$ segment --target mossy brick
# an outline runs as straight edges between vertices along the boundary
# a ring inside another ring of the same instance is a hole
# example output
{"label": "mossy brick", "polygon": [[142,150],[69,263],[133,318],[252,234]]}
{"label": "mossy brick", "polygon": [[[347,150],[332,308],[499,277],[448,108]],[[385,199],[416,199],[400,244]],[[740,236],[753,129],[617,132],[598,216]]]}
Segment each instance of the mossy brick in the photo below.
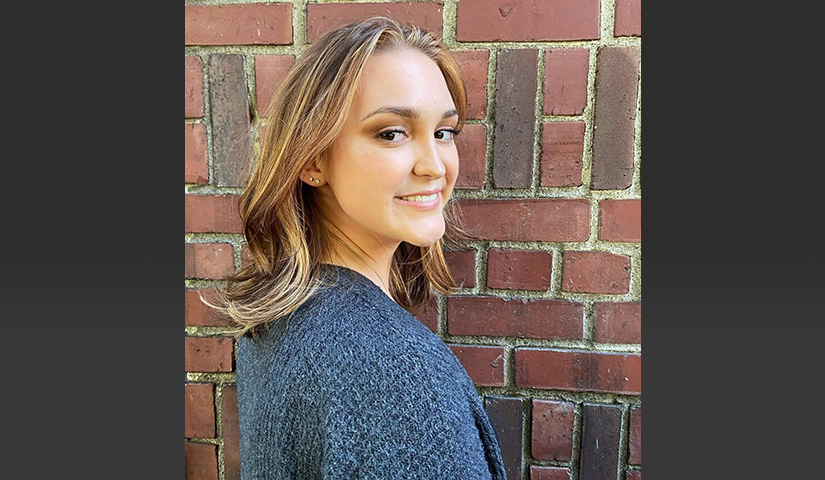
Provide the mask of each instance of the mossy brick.
{"label": "mossy brick", "polygon": [[495,139],[493,145],[493,183],[496,188],[524,188],[532,185],[533,143],[536,118],[535,111],[537,80],[536,76],[538,56],[537,49],[506,49],[499,52],[496,70],[495,115]]}
{"label": "mossy brick", "polygon": [[466,41],[545,41],[568,40],[591,40],[599,38],[599,0],[521,0],[514,2],[510,0],[463,0],[457,3],[456,26],[456,39],[461,42]]}
{"label": "mossy brick", "polygon": [[244,56],[240,54],[220,54],[216,53],[209,56],[210,80],[211,122],[213,166],[213,182],[216,186],[241,187],[246,185],[251,175],[251,124],[246,76],[244,66]]}

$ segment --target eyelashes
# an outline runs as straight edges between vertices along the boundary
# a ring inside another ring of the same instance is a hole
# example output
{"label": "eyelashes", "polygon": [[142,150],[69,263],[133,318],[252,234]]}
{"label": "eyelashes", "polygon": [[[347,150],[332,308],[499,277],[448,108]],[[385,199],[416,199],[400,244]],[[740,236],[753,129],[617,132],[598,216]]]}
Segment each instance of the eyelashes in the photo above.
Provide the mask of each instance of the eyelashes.
{"label": "eyelashes", "polygon": [[[389,143],[396,143],[401,140],[400,136],[406,135],[406,131],[399,129],[388,129],[390,130],[385,130],[377,134],[376,137]],[[462,131],[452,128],[443,128],[445,129],[440,129],[435,132],[437,140],[441,140],[452,141]],[[445,133],[449,137],[444,138]],[[441,133],[441,137],[437,136]]]}

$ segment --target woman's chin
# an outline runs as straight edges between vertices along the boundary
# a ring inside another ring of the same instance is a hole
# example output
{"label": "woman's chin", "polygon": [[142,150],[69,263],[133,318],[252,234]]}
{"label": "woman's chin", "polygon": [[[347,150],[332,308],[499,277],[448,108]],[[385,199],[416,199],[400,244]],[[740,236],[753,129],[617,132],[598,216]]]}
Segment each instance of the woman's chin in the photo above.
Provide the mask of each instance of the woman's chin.
{"label": "woman's chin", "polygon": [[406,242],[419,247],[428,247],[434,245],[437,241],[443,237],[445,230],[443,223],[439,226],[434,226],[433,228],[425,229],[411,233],[405,240]]}

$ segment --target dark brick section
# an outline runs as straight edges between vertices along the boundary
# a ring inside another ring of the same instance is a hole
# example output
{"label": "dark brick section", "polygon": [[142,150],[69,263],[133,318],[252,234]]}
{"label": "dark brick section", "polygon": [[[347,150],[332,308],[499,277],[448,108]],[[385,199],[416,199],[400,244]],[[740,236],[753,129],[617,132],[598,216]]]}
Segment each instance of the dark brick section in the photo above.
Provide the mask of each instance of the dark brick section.
{"label": "dark brick section", "polygon": [[250,176],[251,145],[250,128],[250,114],[247,85],[244,67],[244,56],[240,54],[212,54],[209,61],[210,69],[210,88],[212,132],[212,141],[214,184],[218,186],[245,186]]}
{"label": "dark brick section", "polygon": [[476,275],[475,270],[475,250],[448,250],[444,252],[445,259],[457,286],[464,288],[472,288],[476,284],[475,279]]}
{"label": "dark brick section", "polygon": [[634,127],[640,54],[637,48],[630,47],[603,47],[598,53],[598,69],[596,79],[591,188],[599,190],[620,190],[628,188],[632,182]]}
{"label": "dark brick section", "polygon": [[590,231],[590,201],[586,199],[571,199],[540,198],[536,199],[516,199],[508,200],[486,199],[471,199],[461,200],[462,221],[468,228],[485,240],[559,242],[580,242],[588,239]]}
{"label": "dark brick section", "polygon": [[218,480],[217,450],[217,446],[208,444],[185,443],[185,480]]}
{"label": "dark brick section", "polygon": [[522,479],[522,458],[524,403],[526,399],[519,397],[485,396],[485,409],[496,432],[500,446],[507,479]]}
{"label": "dark brick section", "polygon": [[541,141],[540,172],[540,187],[554,187],[577,186],[582,184],[582,163],[585,127],[584,122],[547,122],[542,124]]}
{"label": "dark brick section", "polygon": [[619,453],[619,441],[622,411],[620,406],[615,405],[590,404],[586,403],[582,407],[582,433],[579,476],[579,480],[614,480],[617,476]]}
{"label": "dark brick section", "polygon": [[530,467],[530,480],[570,480],[570,469],[566,467],[538,466],[532,464]]}
{"label": "dark brick section", "polygon": [[459,171],[455,186],[455,188],[470,189],[480,189],[484,187],[485,171],[486,139],[486,126],[482,124],[465,124],[460,134],[455,139],[456,146],[459,157]]}
{"label": "dark brick section", "polygon": [[504,351],[503,347],[497,346],[482,346],[470,345],[448,344],[449,347],[470,376],[475,385],[484,386],[504,386]]}
{"label": "dark brick section", "polygon": [[185,387],[185,437],[190,438],[214,438],[216,431],[215,427],[214,388],[213,384],[187,384]]}
{"label": "dark brick section", "polygon": [[521,0],[517,1],[505,0],[466,0],[457,4],[456,33],[458,41],[525,41],[586,40],[599,38],[599,0]]}
{"label": "dark brick section", "polygon": [[536,76],[538,56],[536,49],[521,49],[517,50],[502,50],[498,56],[495,102],[495,139],[493,149],[493,183],[496,188],[522,188],[531,186],[532,178],[533,141],[536,118],[535,111],[537,80]]}
{"label": "dark brick section", "polygon": [[629,427],[629,457],[628,462],[629,464],[640,465],[642,461],[641,456],[641,432],[642,414],[641,407],[635,407],[630,410]]}
{"label": "dark brick section", "polygon": [[577,391],[587,391],[641,395],[641,356],[636,354],[559,350],[524,347],[517,347],[514,352],[515,364],[515,386],[545,389],[555,389]]}
{"label": "dark brick section", "polygon": [[389,17],[401,22],[407,22],[421,27],[433,33],[436,37],[441,38],[442,34],[442,2],[420,2],[394,3],[349,3],[323,4],[309,3],[307,7],[306,42],[313,43],[319,36],[327,31],[350,22],[360,21],[376,15]]}
{"label": "dark brick section", "polygon": [[488,274],[487,285],[492,288],[533,290],[540,291],[546,291],[550,285],[552,269],[552,253],[543,251],[520,251],[504,249],[492,248],[488,252]]}
{"label": "dark brick section", "polygon": [[237,391],[235,385],[228,385],[221,388],[222,398],[222,403],[221,407],[222,415],[222,427],[224,450],[223,449],[224,465],[224,480],[240,480],[239,426],[238,413]]}
{"label": "dark brick section", "polygon": [[531,454],[537,460],[549,460],[566,462],[572,459],[574,416],[574,404],[570,402],[533,399],[532,404],[532,425]]}
{"label": "dark brick section", "polygon": [[523,338],[558,339],[581,339],[583,335],[583,304],[564,300],[542,300],[508,299],[488,297],[452,296],[447,298],[448,332],[452,335],[472,335],[511,336]]}

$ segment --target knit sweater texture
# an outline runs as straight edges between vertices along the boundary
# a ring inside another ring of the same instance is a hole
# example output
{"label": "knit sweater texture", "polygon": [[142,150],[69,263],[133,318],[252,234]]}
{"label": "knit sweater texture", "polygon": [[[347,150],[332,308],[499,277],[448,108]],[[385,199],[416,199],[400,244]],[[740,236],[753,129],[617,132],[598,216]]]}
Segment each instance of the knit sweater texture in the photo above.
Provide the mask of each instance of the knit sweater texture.
{"label": "knit sweater texture", "polygon": [[239,339],[236,372],[239,411],[241,479],[417,479],[506,480],[498,439],[470,377],[446,344],[420,321],[386,295],[376,284],[356,271],[340,266],[322,265],[322,275],[332,284],[318,291],[289,316],[274,322],[267,330],[253,338],[245,337]]}

